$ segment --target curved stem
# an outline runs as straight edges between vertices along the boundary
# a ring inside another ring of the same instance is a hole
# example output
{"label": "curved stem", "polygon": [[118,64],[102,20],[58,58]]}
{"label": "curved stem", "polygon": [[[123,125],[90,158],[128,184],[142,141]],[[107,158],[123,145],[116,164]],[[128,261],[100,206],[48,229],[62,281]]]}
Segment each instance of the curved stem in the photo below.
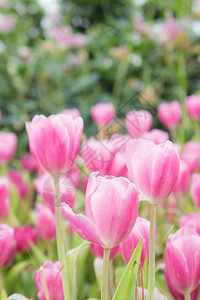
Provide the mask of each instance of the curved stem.
{"label": "curved stem", "polygon": [[101,300],[108,300],[108,275],[109,261],[110,249],[105,248],[104,250],[103,263],[102,275],[101,290]]}
{"label": "curved stem", "polygon": [[155,233],[156,215],[156,206],[151,204],[150,226],[150,230],[149,249],[149,261],[148,280],[148,300],[152,300],[153,298],[154,289],[155,281]]}
{"label": "curved stem", "polygon": [[55,189],[55,205],[56,225],[56,232],[57,248],[58,256],[60,263],[60,268],[64,267],[61,273],[62,275],[63,290],[64,294],[64,298],[65,300],[69,300],[71,299],[69,287],[69,281],[67,267],[66,265],[65,252],[63,240],[64,235],[63,230],[62,222],[61,207],[60,199],[59,186],[59,177],[55,175],[54,179]]}
{"label": "curved stem", "polygon": [[187,300],[191,300],[190,293],[186,293],[184,296],[184,299]]}

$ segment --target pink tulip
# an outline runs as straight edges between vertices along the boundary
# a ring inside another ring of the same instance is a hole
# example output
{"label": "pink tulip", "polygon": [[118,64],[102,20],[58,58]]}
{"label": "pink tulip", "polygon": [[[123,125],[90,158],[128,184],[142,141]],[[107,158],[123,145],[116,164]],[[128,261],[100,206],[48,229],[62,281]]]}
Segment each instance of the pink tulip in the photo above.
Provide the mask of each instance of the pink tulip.
{"label": "pink tulip", "polygon": [[74,119],[69,115],[60,114],[56,115],[52,115],[48,118],[42,115],[38,116],[38,115],[33,118],[32,122],[26,122],[26,129],[28,134],[30,151],[35,158],[39,165],[47,172],[53,175],[56,175],[66,173],[71,167],[78,153],[79,148],[83,129],[83,122],[81,117]]}
{"label": "pink tulip", "polygon": [[17,144],[17,138],[15,134],[11,132],[0,132],[0,146],[1,144],[0,151],[0,164],[7,163],[12,159],[15,153]]}
{"label": "pink tulip", "polygon": [[73,165],[69,171],[68,170],[67,174],[64,174],[64,178],[67,178],[68,180],[72,185],[73,186],[76,188],[78,188],[79,185],[81,180],[81,175],[79,169],[76,165]]}
{"label": "pink tulip", "polygon": [[9,200],[9,195],[8,180],[4,177],[0,177],[0,220],[6,218],[8,216],[9,212],[10,201]]}
{"label": "pink tulip", "polygon": [[[53,213],[55,211],[55,207],[58,203],[55,203],[55,191],[54,182],[53,178],[49,175],[47,174],[43,174],[38,177],[34,182],[36,189],[38,193],[44,200],[49,206]],[[63,202],[67,204],[72,208],[73,208],[75,201],[76,193],[76,189],[69,179],[64,176],[61,176],[59,186],[60,194],[60,198],[61,202]]]}
{"label": "pink tulip", "polygon": [[181,160],[180,161],[180,166],[178,178],[175,185],[173,189],[173,193],[176,195],[179,194],[181,195],[186,194],[189,187],[190,181],[190,169],[188,165],[185,161]]}
{"label": "pink tulip", "polygon": [[36,244],[37,240],[37,236],[36,231],[35,229],[27,225],[28,226],[26,226],[19,228],[16,227],[14,231],[14,238],[16,242],[16,247],[18,252],[23,252],[27,247],[27,249],[31,249],[31,245],[30,242],[33,242],[31,243]]}
{"label": "pink tulip", "polygon": [[170,129],[175,128],[176,128],[179,123],[181,116],[181,106],[179,102],[178,101],[174,101],[170,103],[161,103],[158,107],[158,115],[160,119],[164,126]]}
{"label": "pink tulip", "polygon": [[75,119],[80,116],[81,116],[80,111],[78,109],[74,108],[72,109],[66,109],[62,111],[61,110],[61,114],[71,115],[72,118]]}
{"label": "pink tulip", "polygon": [[[81,238],[100,245],[107,248],[113,248],[122,242],[128,235],[134,226],[138,213],[139,200],[133,184],[129,182],[129,180],[123,177],[117,178],[110,176],[100,177],[102,176],[97,176],[97,173],[92,173],[89,178],[85,198],[85,206],[86,216],[79,214],[78,215],[74,214],[70,207],[66,205],[63,205],[63,214],[72,226],[75,231],[79,234]],[[105,195],[105,190],[106,192],[106,198]]]}
{"label": "pink tulip", "polygon": [[37,170],[37,164],[34,158],[31,154],[27,153],[26,154],[22,156],[21,161],[21,162],[23,169],[24,169],[31,173]]}
{"label": "pink tulip", "polygon": [[142,135],[142,139],[148,140],[154,142],[155,145],[156,143],[156,145],[164,143],[168,140],[169,140],[169,136],[167,132],[157,129],[154,129],[150,131],[145,133]]}
{"label": "pink tulip", "polygon": [[115,115],[115,111],[114,107],[112,103],[101,103],[101,102],[94,105],[91,108],[91,115],[94,122],[98,127],[110,125],[109,124],[112,122]]}
{"label": "pink tulip", "polygon": [[175,210],[177,206],[177,201],[174,195],[172,193],[172,195],[169,199],[168,204],[167,202],[166,208],[168,212],[167,213],[167,220],[171,222],[173,221],[176,214],[175,215]]}
{"label": "pink tulip", "polygon": [[126,161],[130,177],[133,181],[144,200],[146,200],[153,204],[156,204],[165,200],[171,193],[177,180],[179,171],[179,155],[174,147],[172,142],[168,141],[164,144],[156,145],[153,142],[140,139],[139,140],[135,140],[129,143],[126,150]]}
{"label": "pink tulip", "polygon": [[189,151],[191,152],[187,151],[184,151],[181,155],[181,159],[185,161],[188,165],[190,170],[191,175],[192,174],[198,171],[200,159],[199,157],[199,153],[197,152]]}
{"label": "pink tulip", "polygon": [[36,208],[37,212],[36,218],[37,222],[36,230],[38,235],[39,236],[45,241],[49,241],[56,240],[56,222],[54,213],[53,213],[49,207],[41,204],[38,204]]}
{"label": "pink tulip", "polygon": [[29,185],[26,183],[25,183],[23,178],[21,174],[18,170],[13,169],[8,171],[8,177],[10,181],[17,189],[19,196],[20,200],[24,200],[26,197],[29,191]]}
{"label": "pink tulip", "polygon": [[200,142],[191,141],[187,141],[189,142],[185,143],[184,147],[184,151],[192,153],[198,153],[200,157]]}
{"label": "pink tulip", "polygon": [[[90,243],[90,247],[92,251],[96,257],[103,258],[104,250],[104,248],[98,244],[96,244],[92,243],[91,245]],[[111,249],[109,258],[112,259],[118,254],[120,250],[119,245],[117,245],[117,246]]]}
{"label": "pink tulip", "polygon": [[[120,244],[120,248],[122,256],[127,265],[131,257],[141,238],[143,239],[142,242],[142,247],[141,262],[143,266],[146,257],[148,260],[149,256],[149,240],[150,222],[147,220],[143,218],[138,217],[134,227],[128,237]],[[155,234],[156,236],[156,231]]]}
{"label": "pink tulip", "polygon": [[200,283],[200,238],[195,231],[187,227],[183,227],[174,234],[170,234],[168,238],[168,242],[166,246],[166,257],[165,274],[169,288],[174,291],[181,294],[191,293]]}
{"label": "pink tulip", "polygon": [[126,116],[125,124],[126,130],[133,138],[138,138],[142,136],[142,134],[143,134],[149,131],[152,125],[153,119],[152,115],[147,111],[143,110],[136,111],[134,110],[132,111],[130,111]]}
{"label": "pink tulip", "polygon": [[192,176],[192,180],[190,190],[191,195],[194,202],[197,207],[200,208],[200,174],[193,174]]}
{"label": "pink tulip", "polygon": [[200,236],[200,214],[198,213],[192,213],[186,216],[181,217],[179,220],[179,226],[182,227],[187,227],[192,229],[196,231],[199,236]]}
{"label": "pink tulip", "polygon": [[0,267],[4,266],[12,262],[13,258],[14,258],[15,250],[14,231],[15,230],[6,224],[0,224],[0,250],[1,248],[0,255]]}
{"label": "pink tulip", "polygon": [[187,112],[190,118],[196,120],[197,122],[200,118],[200,95],[191,95],[186,98],[186,106]]}
{"label": "pink tulip", "polygon": [[[46,261],[43,266],[43,272],[48,291],[49,296],[51,300],[64,300],[61,272],[60,267],[60,263],[58,262],[52,263],[54,262]],[[35,282],[37,290],[37,296],[39,300],[46,300],[43,283],[42,282],[41,273],[40,269],[35,272]]]}

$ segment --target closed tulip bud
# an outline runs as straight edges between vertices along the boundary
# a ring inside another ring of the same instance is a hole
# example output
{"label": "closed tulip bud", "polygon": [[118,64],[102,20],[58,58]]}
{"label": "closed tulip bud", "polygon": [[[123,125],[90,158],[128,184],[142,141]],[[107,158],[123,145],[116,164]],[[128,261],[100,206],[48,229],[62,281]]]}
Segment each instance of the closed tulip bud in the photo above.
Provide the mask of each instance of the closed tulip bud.
{"label": "closed tulip bud", "polygon": [[27,153],[26,154],[22,156],[21,161],[21,162],[23,169],[24,169],[31,173],[37,170],[37,164],[34,158],[31,154]]}
{"label": "closed tulip bud", "polygon": [[185,161],[188,165],[190,170],[190,174],[192,174],[198,171],[199,165],[199,161],[200,161],[199,157],[199,153],[198,152],[188,151],[184,151],[181,155],[181,159]]}
{"label": "closed tulip bud", "polygon": [[173,189],[173,193],[176,195],[181,195],[186,194],[189,187],[190,181],[190,169],[188,165],[185,161],[181,160],[180,162],[180,166],[178,178],[175,185]]}
{"label": "closed tulip bud", "polygon": [[179,155],[174,147],[172,142],[168,141],[164,144],[156,145],[152,142],[140,139],[139,140],[135,140],[129,143],[126,150],[126,161],[129,173],[129,176],[133,181],[136,187],[140,193],[143,200],[147,200],[152,204],[157,204],[164,201],[171,193],[174,187],[178,177],[180,160],[179,162]]}
{"label": "closed tulip bud", "polygon": [[133,138],[138,138],[142,136],[145,133],[149,131],[152,125],[153,119],[152,115],[147,111],[143,110],[136,111],[134,110],[132,111],[130,111],[126,116],[125,124],[126,130]]}
{"label": "closed tulip bud", "polygon": [[174,234],[170,234],[168,238],[168,242],[166,246],[166,263],[164,272],[166,277],[169,288],[174,291],[183,295],[189,294],[199,285],[200,281],[200,238],[195,231],[189,228],[183,227]]}
{"label": "closed tulip bud", "polygon": [[[86,216],[79,214],[78,215],[74,214],[70,207],[63,204],[63,210],[62,208],[63,215],[69,222],[80,237],[93,243],[97,243],[105,248],[113,248],[122,242],[128,235],[132,229],[136,221],[138,214],[138,208],[139,204],[138,195],[132,183],[127,179],[122,177],[118,178],[110,176],[100,177],[102,176],[97,176],[97,173],[92,173],[89,178],[85,198],[85,206]],[[104,196],[106,191],[106,197]]]}
{"label": "closed tulip bud", "polygon": [[[91,243],[90,246],[90,247],[92,251],[96,257],[103,258],[104,250],[104,248],[98,244]],[[119,245],[117,245],[117,246],[111,249],[109,258],[112,259],[119,253],[120,249]]]}
{"label": "closed tulip bud", "polygon": [[38,115],[33,118],[32,122],[26,122],[26,128],[29,140],[30,151],[40,166],[47,172],[53,175],[60,175],[66,173],[71,167],[78,153],[79,148],[83,129],[83,122],[81,117],[74,119],[69,115],[60,114],[56,115],[53,115],[46,117],[42,115]]}
{"label": "closed tulip bud", "polygon": [[112,103],[101,103],[101,102],[96,104],[91,107],[91,115],[94,122],[97,126],[97,127],[106,126],[107,126],[112,122],[115,115],[115,109]]}
{"label": "closed tulip bud", "polygon": [[192,180],[190,189],[190,193],[195,204],[199,209],[200,207],[200,174],[193,174],[192,176]]}
{"label": "closed tulip bud", "polygon": [[4,177],[0,177],[0,220],[3,219],[4,219],[8,216],[9,212],[9,191],[8,182],[6,178]]}
{"label": "closed tulip bud", "polygon": [[169,136],[168,133],[162,130],[156,129],[154,129],[142,135],[142,139],[152,141],[153,143],[157,145],[160,144],[164,143],[169,140]]}
{"label": "closed tulip bud", "polygon": [[36,229],[38,236],[40,236],[43,240],[47,241],[51,241],[56,239],[56,222],[54,213],[51,211],[49,207],[41,204],[38,204],[36,208],[37,212],[36,218],[37,222]]}
{"label": "closed tulip bud", "polygon": [[19,252],[23,252],[26,248],[31,249],[31,243],[36,244],[37,240],[37,236],[36,231],[35,229],[29,226],[23,226],[25,227],[18,228],[16,227],[14,231],[14,238],[16,242],[16,250]]}
{"label": "closed tulip bud", "polygon": [[179,123],[181,116],[181,106],[179,102],[178,101],[174,101],[170,103],[161,103],[158,107],[158,115],[161,121],[164,126],[170,129],[176,128]]}
{"label": "closed tulip bud", "polygon": [[0,249],[1,247],[0,256],[0,267],[7,265],[11,263],[14,257],[15,253],[15,248],[14,233],[14,229],[9,226],[6,224],[0,224]]}
{"label": "closed tulip bud", "polygon": [[196,231],[199,236],[200,236],[200,214],[198,213],[192,213],[186,216],[181,217],[179,220],[179,226],[182,227],[187,227],[192,229]]}
{"label": "closed tulip bud", "polygon": [[[149,221],[143,218],[138,217],[134,227],[128,237],[120,244],[120,248],[122,256],[127,265],[141,238],[142,238],[142,245],[141,262],[143,266],[146,257],[148,261],[149,255],[149,241],[150,223]],[[156,231],[155,234],[156,236]]]}
{"label": "closed tulip bud", "polygon": [[190,118],[196,121],[198,121],[200,118],[200,95],[191,95],[186,98],[186,106],[187,112]]}
{"label": "closed tulip bud", "polygon": [[[53,263],[53,262],[49,261],[45,262],[42,268],[42,270],[46,284],[50,300],[64,300],[63,290],[61,272],[60,267],[60,263],[58,262]],[[37,290],[37,296],[39,300],[46,300],[44,287],[43,284],[41,275],[41,271],[40,269],[35,272],[35,282]]]}
{"label": "closed tulip bud", "polygon": [[17,144],[17,138],[15,134],[11,132],[0,132],[0,146],[1,144],[0,151],[0,164],[8,163],[13,157],[15,153]]}

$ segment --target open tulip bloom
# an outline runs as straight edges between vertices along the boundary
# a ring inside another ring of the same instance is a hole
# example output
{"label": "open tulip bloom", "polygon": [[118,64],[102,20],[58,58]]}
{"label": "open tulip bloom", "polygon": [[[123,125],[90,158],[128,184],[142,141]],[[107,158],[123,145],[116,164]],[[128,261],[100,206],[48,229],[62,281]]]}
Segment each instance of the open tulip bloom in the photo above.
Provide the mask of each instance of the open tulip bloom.
{"label": "open tulip bloom", "polygon": [[156,208],[159,203],[164,201],[171,193],[178,178],[180,161],[178,153],[172,142],[168,141],[163,144],[155,145],[153,142],[140,139],[138,140],[134,140],[128,144],[126,151],[126,161],[130,177],[133,181],[142,198],[148,201],[151,205],[150,228],[149,251],[148,295],[148,299],[152,300],[153,296],[155,281],[155,234],[156,212]]}
{"label": "open tulip bloom", "polygon": [[86,216],[79,214],[75,214],[70,207],[63,203],[63,207],[62,211],[63,215],[69,222],[73,228],[78,234],[80,237],[90,242],[98,244],[104,247],[104,251],[103,274],[107,274],[102,279],[102,299],[107,299],[107,278],[110,249],[121,243],[128,235],[131,231],[136,221],[138,215],[139,199],[133,183],[132,183],[126,178],[121,177],[117,178],[110,176],[100,177],[96,171],[90,175],[88,182],[85,198],[85,208]]}

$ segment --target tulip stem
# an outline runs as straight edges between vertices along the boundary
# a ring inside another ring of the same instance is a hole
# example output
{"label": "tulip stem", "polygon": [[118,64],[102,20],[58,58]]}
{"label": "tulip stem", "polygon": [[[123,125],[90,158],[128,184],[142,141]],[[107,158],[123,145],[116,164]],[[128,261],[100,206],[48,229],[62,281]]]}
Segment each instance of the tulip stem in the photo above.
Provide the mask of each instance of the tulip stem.
{"label": "tulip stem", "polygon": [[103,265],[102,274],[101,291],[101,300],[108,300],[108,277],[109,261],[110,249],[106,248],[104,248]]}
{"label": "tulip stem", "polygon": [[151,205],[150,225],[150,230],[149,249],[149,261],[148,280],[148,300],[152,300],[153,298],[154,289],[155,281],[155,233],[156,215],[156,205]]}
{"label": "tulip stem", "polygon": [[185,295],[184,293],[184,299],[187,300],[191,300],[190,293],[186,293]]}
{"label": "tulip stem", "polygon": [[58,256],[60,263],[60,268],[64,267],[61,273],[62,275],[62,282],[63,286],[64,298],[66,300],[70,300],[71,298],[69,288],[69,283],[68,272],[66,264],[65,253],[64,244],[63,240],[64,236],[62,223],[61,206],[60,200],[59,183],[59,177],[55,175],[54,179],[55,189],[55,205],[56,225],[56,232],[57,248]]}

